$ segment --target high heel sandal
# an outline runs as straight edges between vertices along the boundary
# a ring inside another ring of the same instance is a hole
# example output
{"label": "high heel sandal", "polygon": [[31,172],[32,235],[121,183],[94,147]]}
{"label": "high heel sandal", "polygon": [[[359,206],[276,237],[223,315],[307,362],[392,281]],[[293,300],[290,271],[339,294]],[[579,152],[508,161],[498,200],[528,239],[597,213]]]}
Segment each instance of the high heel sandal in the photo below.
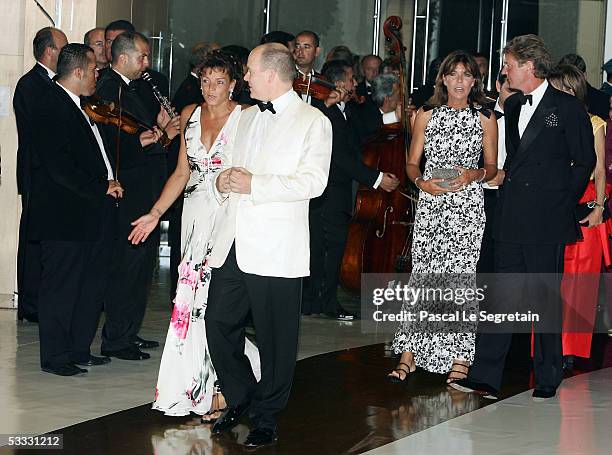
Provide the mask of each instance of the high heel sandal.
{"label": "high heel sandal", "polygon": [[[469,369],[469,365],[463,363],[457,362],[453,362],[451,369],[448,373],[446,384],[450,384],[463,379],[467,379]],[[457,367],[463,367],[467,371],[462,371],[454,368]],[[450,377],[454,373],[461,375],[460,377]]]}
{"label": "high heel sandal", "polygon": [[[413,371],[409,365],[403,362],[399,362],[396,369],[392,370],[392,372],[397,372],[399,377],[393,376],[391,374],[387,375],[388,381],[395,383],[401,383],[405,381],[408,376],[416,371],[416,365]],[[409,369],[398,368],[402,365],[406,366]],[[404,374],[403,378],[401,377],[403,372]]]}
{"label": "high heel sandal", "polygon": [[227,408],[227,406],[223,407],[222,409],[218,408],[220,401],[222,397],[219,381],[216,381],[214,385],[213,394],[213,398],[211,404],[211,410],[202,416],[201,419],[202,424],[214,424]]}

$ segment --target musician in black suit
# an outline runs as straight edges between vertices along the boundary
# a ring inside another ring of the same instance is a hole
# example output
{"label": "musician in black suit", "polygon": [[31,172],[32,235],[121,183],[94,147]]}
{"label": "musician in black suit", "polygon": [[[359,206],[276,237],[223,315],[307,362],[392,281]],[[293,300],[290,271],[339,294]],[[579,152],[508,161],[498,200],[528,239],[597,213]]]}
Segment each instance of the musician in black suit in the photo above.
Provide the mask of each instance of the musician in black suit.
{"label": "musician in black suit", "polygon": [[393,191],[399,184],[397,177],[389,173],[380,172],[367,166],[362,162],[359,144],[356,135],[347,119],[350,115],[350,104],[342,100],[346,94],[354,89],[353,69],[349,63],[337,60],[325,63],[322,75],[331,82],[335,83],[342,98],[332,105],[329,99],[327,103],[313,104],[321,110],[331,122],[333,134],[331,166],[327,186],[323,194],[310,202],[309,218],[310,238],[310,276],[305,283],[302,307],[302,314],[322,314],[341,320],[352,320],[354,317],[341,307],[336,296],[341,265],[348,233],[348,224],[352,214],[352,181],[356,180],[366,186],[375,189],[379,187],[386,191]]}
{"label": "musician in black suit", "polygon": [[[533,363],[535,375],[534,399],[553,398],[562,379],[562,353],[559,329],[561,303],[559,293],[560,279],[556,278],[551,287],[545,288],[549,283],[536,282],[533,274],[553,274],[557,277],[563,272],[564,245],[577,241],[579,229],[573,212],[584,191],[596,161],[591,123],[581,103],[574,97],[555,89],[545,81],[551,66],[551,57],[542,40],[534,34],[514,37],[504,48],[504,72],[510,88],[522,91],[511,96],[505,101],[505,141],[507,156],[504,167],[505,176],[497,206],[494,229],[496,273],[514,273],[511,286],[503,286],[508,292],[495,294],[493,304],[496,311],[507,313],[515,311],[522,299],[519,293],[528,288],[544,298],[538,301],[527,299],[527,304],[539,304],[547,323],[547,333],[535,332]],[[506,355],[513,335],[505,331],[501,333],[481,332],[477,342],[474,362],[470,368],[468,378],[450,385],[465,391],[479,391],[489,398],[495,398],[501,386]]]}
{"label": "musician in black suit", "polygon": [[359,105],[353,105],[350,121],[359,140],[363,144],[370,138],[378,133],[383,125],[395,123],[399,122],[401,118],[401,104],[399,84],[399,78],[393,74],[381,74],[372,80],[372,94],[365,99],[365,102]]}
{"label": "musician in black suit", "polygon": [[358,83],[356,87],[356,91],[357,95],[367,97],[372,95],[372,87],[371,85],[374,78],[378,76],[380,67],[382,60],[379,56],[371,54],[364,56],[361,60],[361,66],[364,77],[364,80]]}
{"label": "musician in black suit", "polygon": [[141,339],[138,334],[145,312],[148,289],[157,255],[158,235],[135,247],[127,241],[132,222],[157,199],[165,182],[166,166],[165,150],[158,142],[164,127],[169,138],[173,138],[178,132],[163,109],[153,113],[139,94],[132,86],[131,82],[140,78],[143,71],[148,65],[148,43],[146,37],[136,32],[123,32],[115,38],[112,47],[112,68],[106,71],[98,82],[96,94],[105,100],[121,103],[123,110],[130,113],[151,129],[134,135],[121,132],[119,151],[117,151],[117,127],[105,126],[111,146],[110,154],[119,160],[118,177],[127,192],[119,205],[118,218],[118,237],[115,243],[113,260],[114,266],[105,307],[106,321],[103,331],[102,344],[102,354],[128,360],[141,360],[150,357],[139,349],[155,348],[159,343]]}
{"label": "musician in black suit", "polygon": [[19,235],[17,266],[18,300],[18,316],[20,320],[26,319],[33,322],[37,322],[37,305],[40,276],[40,245],[36,242],[29,241],[27,237],[29,214],[29,194],[32,168],[39,165],[32,162],[31,142],[36,130],[32,120],[32,112],[41,98],[53,85],[52,79],[55,75],[59,53],[67,43],[67,38],[61,30],[50,27],[45,27],[37,32],[33,41],[33,52],[36,63],[33,68],[18,80],[13,99],[13,104],[16,120],[18,135],[17,166],[17,186],[18,192],[21,196],[22,206]]}
{"label": "musician in black suit", "polygon": [[[605,120],[610,120],[610,96],[607,92],[595,88],[587,82],[587,108],[589,113],[596,115]],[[586,77],[586,64],[583,58],[577,54],[567,54],[559,60],[559,64],[569,64],[574,66],[580,70]]]}
{"label": "musician in black suit", "polygon": [[97,73],[94,51],[85,44],[67,44],[60,53],[57,68],[57,83],[47,89],[34,113],[37,134],[33,138],[33,157],[39,165],[33,170],[30,192],[30,212],[29,237],[40,242],[42,270],[39,297],[40,360],[43,371],[65,376],[87,372],[75,365],[93,366],[107,363],[111,360],[90,355],[90,346],[96,332],[110,270],[116,198],[121,197],[123,189],[114,179],[105,144],[98,129],[81,108],[80,97],[93,95],[95,88]]}

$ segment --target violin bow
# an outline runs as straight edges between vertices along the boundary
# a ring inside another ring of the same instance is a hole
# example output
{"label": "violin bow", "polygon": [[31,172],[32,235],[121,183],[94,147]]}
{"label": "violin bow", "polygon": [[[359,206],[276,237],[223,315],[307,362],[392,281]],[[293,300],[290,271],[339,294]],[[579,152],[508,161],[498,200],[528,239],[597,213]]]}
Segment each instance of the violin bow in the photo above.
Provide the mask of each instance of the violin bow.
{"label": "violin bow", "polygon": [[119,182],[119,173],[120,151],[120,139],[122,119],[122,84],[119,84],[118,94],[119,112],[119,117],[117,130],[116,147],[115,175],[114,176],[116,181]]}

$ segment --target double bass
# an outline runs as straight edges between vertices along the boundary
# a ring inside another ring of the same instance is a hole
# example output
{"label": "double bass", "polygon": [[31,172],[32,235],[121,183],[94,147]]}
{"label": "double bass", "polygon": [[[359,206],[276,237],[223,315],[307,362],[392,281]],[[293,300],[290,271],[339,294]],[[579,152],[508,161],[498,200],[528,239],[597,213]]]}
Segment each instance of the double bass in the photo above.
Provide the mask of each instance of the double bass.
{"label": "double bass", "polygon": [[[380,171],[394,174],[400,181],[398,188],[392,192],[360,186],[357,195],[355,213],[350,223],[347,242],[342,263],[340,280],[343,287],[350,292],[358,294],[361,290],[361,273],[384,273],[409,272],[411,268],[410,252],[417,197],[416,192],[406,173],[406,166],[409,144],[409,119],[407,115],[402,115],[401,123],[386,126],[367,144],[363,153],[363,160],[365,164]],[[384,22],[384,34],[388,44],[392,62],[400,67],[399,79],[401,100],[403,109],[409,105],[406,91],[405,62],[404,48],[399,35],[402,25],[401,18],[392,15]]]}

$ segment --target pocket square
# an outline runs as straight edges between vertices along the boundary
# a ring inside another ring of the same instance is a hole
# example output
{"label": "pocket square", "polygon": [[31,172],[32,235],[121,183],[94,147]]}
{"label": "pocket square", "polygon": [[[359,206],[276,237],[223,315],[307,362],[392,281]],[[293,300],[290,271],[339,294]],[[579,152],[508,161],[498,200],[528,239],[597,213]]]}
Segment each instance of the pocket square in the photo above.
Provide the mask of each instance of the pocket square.
{"label": "pocket square", "polygon": [[552,113],[547,114],[544,120],[546,127],[552,128],[553,127],[557,127],[559,124],[559,120],[557,116],[554,112],[550,112]]}

